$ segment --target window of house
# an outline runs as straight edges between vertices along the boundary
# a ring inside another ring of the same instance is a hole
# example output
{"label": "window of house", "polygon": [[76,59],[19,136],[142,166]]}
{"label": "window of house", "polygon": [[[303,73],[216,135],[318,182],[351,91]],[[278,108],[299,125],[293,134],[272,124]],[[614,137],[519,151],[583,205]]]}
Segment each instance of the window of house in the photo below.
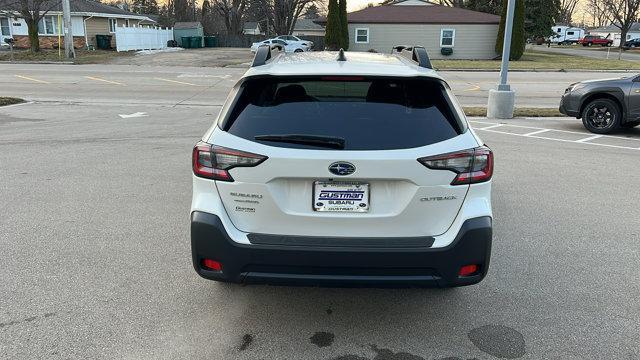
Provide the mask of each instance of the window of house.
{"label": "window of house", "polygon": [[356,28],[355,31],[355,43],[369,43],[369,29],[367,28]]}
{"label": "window of house", "polygon": [[38,33],[41,35],[51,35],[58,34],[58,21],[57,16],[53,15],[49,15],[51,16],[46,16],[41,19],[38,24]]}
{"label": "window of house", "polygon": [[453,47],[454,45],[455,33],[455,29],[441,29],[440,46],[443,47]]}
{"label": "window of house", "polygon": [[8,18],[0,18],[0,35],[9,36],[10,34],[9,22]]}
{"label": "window of house", "polygon": [[117,26],[117,19],[110,18],[108,19],[109,23],[109,30],[111,33],[115,33]]}

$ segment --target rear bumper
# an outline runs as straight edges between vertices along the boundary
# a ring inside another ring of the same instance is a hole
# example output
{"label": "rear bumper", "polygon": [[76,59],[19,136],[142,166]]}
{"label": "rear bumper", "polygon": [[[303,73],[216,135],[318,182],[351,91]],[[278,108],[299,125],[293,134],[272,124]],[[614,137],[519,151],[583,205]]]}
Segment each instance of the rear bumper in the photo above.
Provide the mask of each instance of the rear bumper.
{"label": "rear bumper", "polygon": [[[231,240],[219,218],[212,214],[196,211],[191,214],[191,238],[194,269],[198,274],[208,279],[235,283],[330,286],[430,286],[446,287],[470,285],[480,282],[486,275],[489,265],[492,236],[492,220],[489,216],[470,219],[464,222],[456,238],[449,246],[442,248],[418,247],[398,247],[328,246],[240,244]],[[200,264],[205,257],[222,263],[222,271],[207,270]],[[461,266],[479,264],[479,272],[470,276],[458,277]]]}

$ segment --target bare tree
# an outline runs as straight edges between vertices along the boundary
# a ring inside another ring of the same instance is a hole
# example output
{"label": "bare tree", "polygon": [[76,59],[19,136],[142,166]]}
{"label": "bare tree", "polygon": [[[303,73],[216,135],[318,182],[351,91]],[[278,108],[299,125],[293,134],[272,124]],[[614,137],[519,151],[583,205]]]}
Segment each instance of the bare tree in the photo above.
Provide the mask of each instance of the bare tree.
{"label": "bare tree", "polygon": [[608,14],[605,10],[605,7],[603,3],[604,0],[587,0],[587,6],[589,10],[589,14],[590,14],[593,20],[592,25],[596,27],[601,27],[606,25],[609,18]]}
{"label": "bare tree", "polygon": [[558,22],[567,24],[568,25],[572,24],[572,17],[575,11],[577,5],[579,1],[577,0],[560,0],[560,11],[559,15]]}
{"label": "bare tree", "polygon": [[638,18],[640,7],[640,0],[602,0],[602,11],[606,13],[609,19],[613,24],[615,26],[619,28],[621,32],[621,37],[619,47],[619,54],[618,59],[621,59],[622,49],[628,32],[632,25]]}
{"label": "bare tree", "polygon": [[248,6],[249,0],[212,0],[212,8],[223,20],[228,34],[241,34],[243,30],[244,16]]}

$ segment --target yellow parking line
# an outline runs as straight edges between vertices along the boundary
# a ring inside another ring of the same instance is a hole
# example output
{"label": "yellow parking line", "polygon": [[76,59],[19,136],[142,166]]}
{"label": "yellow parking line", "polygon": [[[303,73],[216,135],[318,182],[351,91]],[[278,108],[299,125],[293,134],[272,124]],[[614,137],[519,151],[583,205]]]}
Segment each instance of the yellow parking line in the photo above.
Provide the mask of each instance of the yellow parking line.
{"label": "yellow parking line", "polygon": [[14,75],[15,77],[31,81],[46,84],[50,84],[49,82],[32,78],[30,77],[18,75]]}
{"label": "yellow parking line", "polygon": [[480,90],[480,86],[476,85],[473,86],[473,87],[463,90],[464,91],[476,91]]}
{"label": "yellow parking line", "polygon": [[125,84],[118,82],[108,80],[96,77],[86,76],[84,77],[91,80],[97,81],[118,85],[126,86]]}
{"label": "yellow parking line", "polygon": [[195,86],[201,86],[196,84],[185,82],[179,81],[167,79],[161,78],[155,78],[153,79],[157,80],[174,83],[186,85]]}

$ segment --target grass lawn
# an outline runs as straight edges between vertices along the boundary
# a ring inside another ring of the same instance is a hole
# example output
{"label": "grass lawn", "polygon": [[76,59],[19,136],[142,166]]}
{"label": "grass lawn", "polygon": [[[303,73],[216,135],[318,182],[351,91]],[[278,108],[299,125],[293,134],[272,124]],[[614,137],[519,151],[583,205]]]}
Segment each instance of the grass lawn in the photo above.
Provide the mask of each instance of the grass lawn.
{"label": "grass lawn", "polygon": [[[556,117],[567,116],[560,113],[557,108],[515,108],[514,113],[514,117]],[[486,107],[464,107],[464,111],[467,116],[482,117],[486,116]]]}
{"label": "grass lawn", "polygon": [[[76,50],[76,58],[73,62],[76,64],[87,64],[104,63],[113,58],[129,56],[133,56],[135,52],[122,52],[103,50],[95,50],[91,51],[87,50]],[[64,50],[60,57],[58,50],[43,49],[38,53],[33,54],[28,50],[14,50],[14,61],[59,61],[63,62],[67,61],[64,57]],[[11,55],[9,51],[2,51],[0,54],[0,61],[11,61]]]}
{"label": "grass lawn", "polygon": [[[596,59],[585,57],[536,51],[534,50],[526,50],[522,58],[517,61],[510,61],[509,70],[536,70],[538,71],[549,70],[640,70],[640,61],[635,61],[611,59]],[[432,60],[433,65],[437,70],[458,69],[474,69],[499,70],[500,66],[500,60]]]}
{"label": "grass lawn", "polygon": [[16,104],[24,102],[24,100],[23,99],[8,97],[0,97],[0,106],[3,106]]}

